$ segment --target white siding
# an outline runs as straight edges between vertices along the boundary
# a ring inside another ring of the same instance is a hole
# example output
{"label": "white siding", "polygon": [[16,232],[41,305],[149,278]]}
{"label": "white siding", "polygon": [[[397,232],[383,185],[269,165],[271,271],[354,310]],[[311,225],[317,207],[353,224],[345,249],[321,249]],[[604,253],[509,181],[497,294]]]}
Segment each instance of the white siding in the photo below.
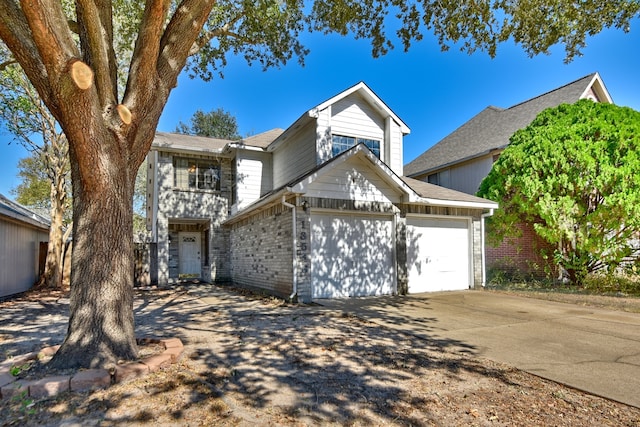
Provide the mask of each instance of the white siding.
{"label": "white siding", "polygon": [[237,209],[242,209],[257,200],[264,194],[273,188],[271,168],[271,156],[269,153],[250,151],[239,151],[236,159],[237,163],[236,171],[237,171],[236,183],[237,199]]}
{"label": "white siding", "polygon": [[316,161],[318,165],[323,163],[331,159],[332,155],[331,123],[332,106],[330,106],[318,113],[316,134],[317,136],[317,159]]}
{"label": "white siding", "polygon": [[312,123],[304,128],[276,150],[273,154],[273,187],[277,188],[288,183],[293,179],[298,177],[312,169],[316,166],[316,127]]}
{"label": "white siding", "polygon": [[331,134],[337,134],[372,139],[376,139],[381,141],[381,153],[384,153],[384,118],[372,109],[366,102],[356,95],[352,95],[338,101],[332,106],[331,129]]}
{"label": "white siding", "polygon": [[387,120],[388,128],[389,159],[383,161],[399,176],[403,176],[403,137],[401,127],[391,119]]}
{"label": "white siding", "polygon": [[393,188],[376,173],[373,170],[365,161],[359,159],[355,161],[345,162],[337,166],[324,174],[310,185],[305,196],[335,199],[374,202],[400,202],[400,196],[397,190]]}
{"label": "white siding", "polygon": [[0,297],[26,291],[34,284],[37,278],[38,266],[39,243],[48,241],[48,232],[36,229],[16,222],[0,219]]}

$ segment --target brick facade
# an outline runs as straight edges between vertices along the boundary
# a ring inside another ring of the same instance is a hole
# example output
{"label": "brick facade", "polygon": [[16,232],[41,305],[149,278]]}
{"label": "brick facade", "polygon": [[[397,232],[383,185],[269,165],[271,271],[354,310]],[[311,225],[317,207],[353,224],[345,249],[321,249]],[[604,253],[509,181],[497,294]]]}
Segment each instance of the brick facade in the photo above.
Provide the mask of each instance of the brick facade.
{"label": "brick facade", "polygon": [[544,278],[554,274],[553,253],[555,248],[542,240],[535,234],[532,224],[517,224],[522,236],[515,238],[506,238],[502,243],[497,246],[493,246],[489,243],[485,246],[487,270],[500,271],[509,275],[539,278]]}
{"label": "brick facade", "polygon": [[234,283],[252,288],[258,288],[282,297],[287,297],[292,293],[293,273],[293,263],[292,216],[291,209],[283,205],[275,205],[233,225],[230,234],[231,277]]}

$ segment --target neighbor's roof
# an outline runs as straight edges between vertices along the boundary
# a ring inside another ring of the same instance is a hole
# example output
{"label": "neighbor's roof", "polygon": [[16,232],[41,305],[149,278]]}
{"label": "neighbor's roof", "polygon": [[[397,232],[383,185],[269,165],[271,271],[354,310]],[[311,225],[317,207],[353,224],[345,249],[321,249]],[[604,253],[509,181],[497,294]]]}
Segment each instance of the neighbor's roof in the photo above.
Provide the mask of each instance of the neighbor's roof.
{"label": "neighbor's roof", "polygon": [[506,109],[490,106],[485,109],[411,162],[404,166],[404,175],[413,176],[431,172],[458,163],[484,155],[496,150],[505,148],[509,143],[509,139],[516,131],[529,125],[539,113],[548,108],[555,107],[563,103],[574,103],[583,98],[588,97],[591,88],[600,102],[613,103],[598,73],[593,73],[561,87]]}
{"label": "neighbor's roof", "polygon": [[50,220],[5,197],[4,195],[0,194],[0,216],[7,217],[45,230],[49,228],[50,224]]}

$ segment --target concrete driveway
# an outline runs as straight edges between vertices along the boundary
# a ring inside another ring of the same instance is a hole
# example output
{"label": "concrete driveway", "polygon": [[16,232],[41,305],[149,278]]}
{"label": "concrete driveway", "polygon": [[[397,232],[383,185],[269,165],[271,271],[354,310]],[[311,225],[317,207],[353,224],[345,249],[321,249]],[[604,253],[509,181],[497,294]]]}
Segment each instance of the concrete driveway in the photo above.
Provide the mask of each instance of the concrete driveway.
{"label": "concrete driveway", "polygon": [[461,351],[473,352],[473,356],[502,362],[539,376],[640,408],[640,315],[479,291],[435,293],[393,297],[378,297],[315,301],[325,307],[352,313],[379,324],[409,332],[418,337],[425,336],[457,340],[465,344]]}

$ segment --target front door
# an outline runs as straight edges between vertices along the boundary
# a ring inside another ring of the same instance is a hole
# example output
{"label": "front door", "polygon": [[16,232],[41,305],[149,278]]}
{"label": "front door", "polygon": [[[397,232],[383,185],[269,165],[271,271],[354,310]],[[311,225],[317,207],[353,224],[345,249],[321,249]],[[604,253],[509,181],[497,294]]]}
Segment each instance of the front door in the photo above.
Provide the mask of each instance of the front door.
{"label": "front door", "polygon": [[196,232],[181,232],[179,235],[179,278],[199,278],[201,275],[201,242],[200,233]]}

